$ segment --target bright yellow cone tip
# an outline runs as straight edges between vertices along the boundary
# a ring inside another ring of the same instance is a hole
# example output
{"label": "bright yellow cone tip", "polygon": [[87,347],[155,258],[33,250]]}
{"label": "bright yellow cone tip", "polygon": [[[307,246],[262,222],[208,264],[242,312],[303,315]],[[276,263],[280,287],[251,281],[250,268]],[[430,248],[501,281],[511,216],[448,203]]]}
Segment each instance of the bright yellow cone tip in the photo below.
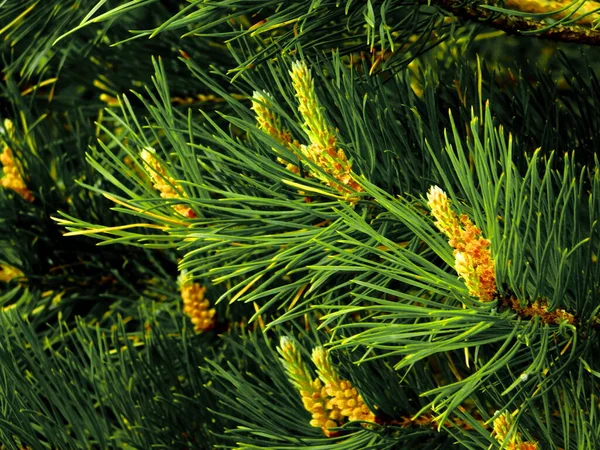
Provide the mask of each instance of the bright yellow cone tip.
{"label": "bright yellow cone tip", "polygon": [[496,439],[500,444],[504,444],[506,450],[539,450],[538,444],[535,442],[523,442],[522,438],[522,434],[515,429],[509,437],[508,436],[510,430],[515,426],[515,417],[517,410],[511,414],[505,412],[499,415],[493,422],[493,433]]}
{"label": "bright yellow cone tip", "polygon": [[339,410],[340,414],[346,417],[351,421],[360,421],[375,422],[375,416],[365,403],[362,397],[350,381],[341,379],[331,364],[330,358],[328,352],[322,347],[316,347],[312,353],[312,359],[317,369],[319,376],[324,383],[327,394],[331,399],[328,404],[329,408]]}
{"label": "bright yellow cone tip", "polygon": [[206,288],[195,282],[185,281],[181,287],[181,295],[183,302],[183,312],[190,318],[196,332],[207,331],[215,327],[216,322],[216,309],[210,308],[210,304],[209,300],[205,298],[205,294]]}
{"label": "bright yellow cone tip", "polygon": [[335,137],[332,130],[327,123],[322,113],[324,109],[320,104],[316,92],[313,80],[309,69],[304,61],[297,61],[292,64],[292,68],[290,74],[299,104],[298,110],[303,118],[305,131],[309,137],[311,143],[320,145],[322,147],[329,147],[331,140],[335,141]]}
{"label": "bright yellow cone tip", "polygon": [[437,227],[448,237],[450,245],[454,248],[455,266],[457,273],[464,281],[471,295],[478,298],[482,301],[492,301],[497,291],[495,276],[495,266],[489,248],[490,242],[480,236],[482,231],[473,224],[470,218],[465,215],[458,216],[451,208],[450,201],[444,191],[437,186],[432,186],[427,194],[429,206]]}
{"label": "bright yellow cone tip", "polygon": [[[356,202],[354,195],[363,190],[355,180],[352,165],[348,160],[344,151],[337,146],[337,141],[334,131],[327,123],[323,115],[323,109],[320,105],[310,71],[304,62],[296,61],[292,66],[290,74],[299,104],[298,109],[304,121],[303,128],[310,140],[310,144],[300,146],[300,152],[309,160],[322,169],[324,173],[314,171],[312,175],[344,194],[347,200]],[[336,183],[324,174],[326,174],[338,181]]]}
{"label": "bright yellow cone tip", "polygon": [[[166,170],[162,163],[156,158],[154,149],[146,148],[141,151],[140,155],[144,163],[144,166],[152,179],[154,188],[158,190],[162,198],[171,199],[185,198],[187,196],[183,189],[179,186],[176,180],[168,175]],[[180,204],[181,205],[173,205],[174,210],[186,218],[193,218],[197,217],[194,211],[188,206]]]}
{"label": "bright yellow cone tip", "polygon": [[339,426],[338,419],[341,417],[338,409],[329,404],[327,393],[319,378],[313,380],[307,368],[303,362],[299,351],[294,341],[286,337],[281,337],[280,344],[278,350],[282,358],[283,364],[289,379],[298,391],[300,395],[305,408],[311,415],[310,426],[321,428],[325,436],[332,436],[336,434],[329,429]]}
{"label": "bright yellow cone tip", "polygon": [[272,110],[272,102],[271,95],[265,91],[261,92],[255,91],[252,100],[252,109],[254,110],[259,128],[271,136],[276,140],[283,145],[288,146],[292,141],[290,132],[282,127],[280,119]]}
{"label": "bright yellow cone tip", "polygon": [[[12,190],[18,194],[27,201],[31,202],[35,199],[33,193],[28,189],[24,180],[21,175],[22,171],[22,167],[15,158],[11,150],[1,138],[0,141],[4,144],[2,153],[0,156],[0,161],[2,164],[3,177],[0,179],[0,183],[4,188]],[[9,119],[4,119],[4,132],[11,137],[14,135],[14,127],[12,123]]]}
{"label": "bright yellow cone tip", "polygon": [[[255,112],[258,125],[260,129],[268,134],[281,144],[289,149],[293,153],[299,154],[299,145],[296,141],[292,141],[291,134],[288,130],[282,127],[280,119],[272,109],[272,100],[270,95],[266,92],[261,92],[255,91],[253,95],[252,104],[252,108]],[[299,171],[297,165],[289,163],[284,159],[278,156],[277,161],[285,166],[290,171],[297,174]]]}

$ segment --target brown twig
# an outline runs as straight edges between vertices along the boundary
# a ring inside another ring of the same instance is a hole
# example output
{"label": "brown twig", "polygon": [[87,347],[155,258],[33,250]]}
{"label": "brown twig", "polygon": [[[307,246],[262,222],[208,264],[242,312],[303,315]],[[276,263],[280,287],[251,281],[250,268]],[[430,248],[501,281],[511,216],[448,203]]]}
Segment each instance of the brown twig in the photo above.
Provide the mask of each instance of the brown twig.
{"label": "brown twig", "polygon": [[530,319],[536,316],[540,318],[542,322],[549,324],[559,324],[564,321],[565,321],[572,325],[576,325],[578,322],[578,318],[572,314],[562,309],[557,309],[553,311],[548,311],[548,305],[546,299],[539,299],[534,302],[529,302],[526,306],[521,306],[518,299],[513,296],[501,299],[502,305],[511,309],[524,318]]}
{"label": "brown twig", "polygon": [[462,0],[430,0],[430,3],[438,6],[458,17],[465,20],[481,22],[489,26],[503,31],[508,34],[522,34],[526,31],[536,37],[556,41],[583,44],[595,46],[600,46],[600,32],[587,27],[576,25],[572,25],[566,26],[558,24],[548,29],[547,23],[525,18],[499,14],[493,11],[481,8],[482,2],[478,2],[467,4]]}

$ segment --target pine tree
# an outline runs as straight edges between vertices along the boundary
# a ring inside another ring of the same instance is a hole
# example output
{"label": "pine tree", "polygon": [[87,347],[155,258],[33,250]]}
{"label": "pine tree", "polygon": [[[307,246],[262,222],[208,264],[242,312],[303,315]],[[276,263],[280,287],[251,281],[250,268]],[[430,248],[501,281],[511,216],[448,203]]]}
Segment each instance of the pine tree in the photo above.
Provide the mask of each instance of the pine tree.
{"label": "pine tree", "polygon": [[600,447],[599,397],[600,249],[600,167],[595,144],[600,138],[599,30],[600,3],[592,0],[413,0],[319,1],[225,0],[180,2],[149,0],[8,0],[0,4],[0,31],[2,56],[0,165],[0,449],[184,449],[223,448],[406,449],[592,449]]}

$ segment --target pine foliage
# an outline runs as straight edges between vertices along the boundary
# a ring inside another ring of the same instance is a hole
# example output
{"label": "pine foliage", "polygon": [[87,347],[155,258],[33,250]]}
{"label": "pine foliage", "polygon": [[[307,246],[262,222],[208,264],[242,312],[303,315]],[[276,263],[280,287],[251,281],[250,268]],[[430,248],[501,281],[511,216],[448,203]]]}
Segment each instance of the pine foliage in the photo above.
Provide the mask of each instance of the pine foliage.
{"label": "pine foliage", "polygon": [[598,3],[591,0],[545,2],[418,0],[317,1],[191,0],[185,3],[149,0],[8,1],[0,6],[3,76],[1,85],[0,320],[4,332],[0,344],[0,449],[166,448],[462,449],[589,449],[600,446],[598,334],[600,319],[600,229],[600,163],[595,152],[598,135]]}

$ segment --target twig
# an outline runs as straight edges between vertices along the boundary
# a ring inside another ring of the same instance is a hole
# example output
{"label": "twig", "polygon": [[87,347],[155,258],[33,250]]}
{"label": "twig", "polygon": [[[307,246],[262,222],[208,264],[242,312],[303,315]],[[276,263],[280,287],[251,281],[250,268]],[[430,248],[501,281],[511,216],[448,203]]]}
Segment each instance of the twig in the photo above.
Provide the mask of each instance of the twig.
{"label": "twig", "polygon": [[436,5],[450,12],[457,17],[467,20],[481,22],[489,26],[503,31],[508,34],[523,34],[524,31],[530,33],[535,37],[557,41],[575,43],[596,46],[600,46],[600,32],[586,27],[575,25],[566,26],[558,24],[548,29],[548,23],[536,21],[522,17],[504,15],[480,7],[481,2],[465,4],[464,0],[430,0],[430,4]]}

